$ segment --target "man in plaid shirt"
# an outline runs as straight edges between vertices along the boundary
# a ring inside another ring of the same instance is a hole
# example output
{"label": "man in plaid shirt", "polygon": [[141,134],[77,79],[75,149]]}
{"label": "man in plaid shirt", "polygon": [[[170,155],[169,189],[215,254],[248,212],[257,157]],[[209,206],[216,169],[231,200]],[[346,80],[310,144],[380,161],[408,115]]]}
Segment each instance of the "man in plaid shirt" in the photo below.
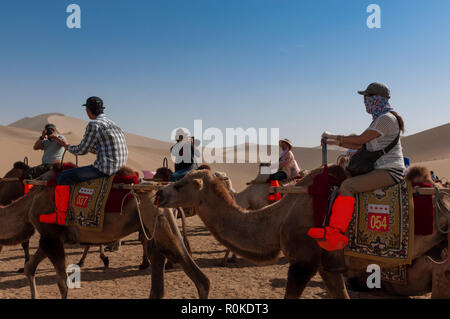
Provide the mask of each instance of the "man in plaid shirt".
{"label": "man in plaid shirt", "polygon": [[66,212],[68,208],[69,201],[70,185],[88,180],[110,176],[116,173],[120,168],[126,164],[128,156],[128,151],[123,131],[113,122],[104,115],[103,101],[97,97],[90,97],[85,104],[87,114],[91,121],[87,126],[84,137],[80,144],[76,146],[70,145],[63,140],[56,137],[53,138],[68,151],[75,155],[84,155],[89,152],[97,154],[97,158],[93,165],[71,169],[63,171],[58,175],[55,193],[56,212],[51,214],[41,215],[39,220],[44,223],[55,223],[61,225],[66,225]]}

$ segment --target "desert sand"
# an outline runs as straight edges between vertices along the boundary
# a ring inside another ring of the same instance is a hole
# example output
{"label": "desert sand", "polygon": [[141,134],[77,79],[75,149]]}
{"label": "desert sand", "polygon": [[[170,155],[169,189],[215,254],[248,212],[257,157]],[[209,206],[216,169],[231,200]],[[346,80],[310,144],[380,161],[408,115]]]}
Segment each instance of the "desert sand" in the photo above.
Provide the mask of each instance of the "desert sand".
{"label": "desert sand", "polygon": [[[207,231],[198,217],[192,217],[187,221],[194,259],[212,282],[210,297],[215,298],[283,298],[288,265],[283,257],[277,264],[266,266],[255,266],[241,259],[227,267],[222,267],[221,262],[225,249]],[[137,241],[137,233],[125,239],[124,245],[118,252],[108,253],[110,260],[110,269],[104,270],[95,247],[89,255],[82,273],[82,289],[74,289],[69,292],[69,298],[147,298],[149,294],[150,280],[150,270],[139,271],[138,267],[141,256],[141,247]],[[83,135],[86,121],[55,113],[22,119],[8,126],[0,126],[0,143],[3,153],[0,159],[0,175],[3,176],[12,166],[13,162],[21,160],[27,155],[31,165],[39,165],[43,153],[33,151],[32,146],[47,122],[54,123],[70,143],[78,143]],[[434,170],[439,177],[450,176],[450,123],[420,133],[403,138],[404,151],[414,164],[422,164]],[[23,274],[17,274],[16,270],[23,266],[23,253],[20,246],[5,247],[0,255],[0,298],[29,298],[30,294],[27,281]],[[154,170],[162,165],[163,158],[168,157],[171,143],[127,133],[127,140],[130,152],[128,165],[141,173],[145,169]],[[168,270],[166,277],[166,298],[196,298],[197,294],[194,285],[177,265],[174,270]],[[257,174],[257,164],[212,164],[213,169],[226,172],[231,179],[236,190],[240,191]],[[37,274],[37,284],[43,298],[59,298],[54,270],[47,259],[39,266]],[[302,168],[311,169],[321,165],[321,150],[317,148],[307,148],[295,147],[294,153]],[[306,289],[302,298],[329,298],[324,286],[319,276],[315,276]],[[67,264],[76,263],[81,256],[82,248],[76,247],[67,250]],[[384,297],[374,293],[361,293],[349,291],[352,298],[377,298]],[[92,163],[94,159],[93,154],[79,158],[79,165]],[[329,150],[329,161],[333,163],[341,151]],[[36,249],[38,237],[36,234],[31,240],[31,253]],[[75,161],[74,157],[68,153],[65,161]],[[429,298],[429,294],[419,297]]]}

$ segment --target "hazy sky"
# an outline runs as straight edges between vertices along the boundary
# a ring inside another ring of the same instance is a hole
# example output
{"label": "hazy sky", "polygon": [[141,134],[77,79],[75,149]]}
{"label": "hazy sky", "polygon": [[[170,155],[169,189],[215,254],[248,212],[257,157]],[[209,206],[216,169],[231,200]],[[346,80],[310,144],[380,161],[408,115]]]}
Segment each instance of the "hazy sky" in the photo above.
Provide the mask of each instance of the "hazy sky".
{"label": "hazy sky", "polygon": [[[59,0],[23,1],[2,1],[0,8],[0,96],[1,124],[8,124],[20,118],[50,112],[59,112],[72,116],[87,119],[81,105],[89,95],[98,95],[104,99],[108,116],[128,131],[168,141],[171,130],[179,125],[192,128],[194,119],[202,119],[204,127],[280,128],[281,137],[288,137],[298,146],[314,146],[319,144],[320,134],[325,130],[337,133],[359,133],[369,125],[371,118],[365,111],[362,98],[355,92],[373,81],[386,82],[392,89],[391,105],[406,119],[407,135],[450,122],[450,0],[327,1],[273,0],[94,0]],[[80,5],[82,12],[82,30],[69,30],[66,25],[66,7],[72,3]],[[366,26],[367,6],[376,2],[381,8],[382,29],[370,29]]]}

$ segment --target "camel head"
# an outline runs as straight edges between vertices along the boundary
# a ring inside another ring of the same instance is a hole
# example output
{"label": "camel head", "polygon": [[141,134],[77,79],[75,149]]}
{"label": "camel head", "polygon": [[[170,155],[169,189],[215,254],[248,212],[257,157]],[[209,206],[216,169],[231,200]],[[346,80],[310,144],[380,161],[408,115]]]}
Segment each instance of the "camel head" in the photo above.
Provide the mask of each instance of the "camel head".
{"label": "camel head", "polygon": [[416,165],[409,168],[408,172],[405,178],[406,180],[411,182],[412,183],[428,183],[433,184],[430,171],[425,167]]}
{"label": "camel head", "polygon": [[[15,182],[0,182],[0,205],[7,205],[12,201],[22,196],[23,196],[23,186],[19,181]],[[28,170],[29,166],[23,162],[16,162],[13,167],[4,177],[7,178],[22,178],[26,170]]]}
{"label": "camel head", "polygon": [[181,207],[197,207],[212,194],[219,195],[233,202],[234,202],[230,193],[226,188],[224,182],[220,178],[216,177],[208,170],[193,170],[180,180],[161,189],[156,193],[155,204],[161,207],[168,207],[172,208]]}
{"label": "camel head", "polygon": [[30,167],[26,164],[23,162],[16,162],[13,167],[4,177],[7,178],[11,178],[18,177],[18,178],[22,177],[26,170],[28,170]]}

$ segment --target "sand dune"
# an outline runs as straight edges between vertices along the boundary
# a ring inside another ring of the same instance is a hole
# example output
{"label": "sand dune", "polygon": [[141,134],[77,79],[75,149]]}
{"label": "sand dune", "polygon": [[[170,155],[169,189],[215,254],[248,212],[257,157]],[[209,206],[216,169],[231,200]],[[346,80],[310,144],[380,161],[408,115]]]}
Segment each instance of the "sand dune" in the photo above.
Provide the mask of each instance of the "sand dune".
{"label": "sand dune", "polygon": [[[4,175],[11,167],[14,161],[22,160],[26,155],[29,159],[31,165],[38,165],[41,160],[42,152],[32,150],[33,145],[46,123],[54,123],[60,132],[68,139],[69,143],[78,144],[84,133],[87,121],[67,116],[57,113],[49,113],[19,120],[7,126],[0,126],[0,142],[4,150],[7,150],[0,159],[0,175]],[[402,139],[405,155],[411,158],[413,163],[419,163],[435,170],[439,176],[450,176],[450,123],[420,133],[405,137]],[[130,133],[125,133],[130,152],[128,165],[140,172],[145,169],[154,170],[162,165],[163,157],[168,157],[171,168],[172,166],[169,150],[172,143],[149,138]],[[257,172],[257,164],[211,164],[213,169],[226,172],[231,178],[236,189],[240,190],[245,187],[245,183],[254,178]],[[321,148],[314,148],[294,147],[294,153],[301,167],[305,169],[312,169],[321,165]],[[337,148],[330,148],[328,152],[328,159],[330,163],[335,162],[336,157],[343,152]],[[93,155],[88,155],[79,158],[79,164],[83,165],[91,163],[96,159]],[[74,156],[68,153],[66,160],[75,161]],[[246,145],[247,159],[249,152],[249,145]]]}
{"label": "sand dune", "polygon": [[402,140],[405,155],[411,158],[415,162],[422,162],[450,158],[450,123],[444,125],[418,133],[407,137]]}

